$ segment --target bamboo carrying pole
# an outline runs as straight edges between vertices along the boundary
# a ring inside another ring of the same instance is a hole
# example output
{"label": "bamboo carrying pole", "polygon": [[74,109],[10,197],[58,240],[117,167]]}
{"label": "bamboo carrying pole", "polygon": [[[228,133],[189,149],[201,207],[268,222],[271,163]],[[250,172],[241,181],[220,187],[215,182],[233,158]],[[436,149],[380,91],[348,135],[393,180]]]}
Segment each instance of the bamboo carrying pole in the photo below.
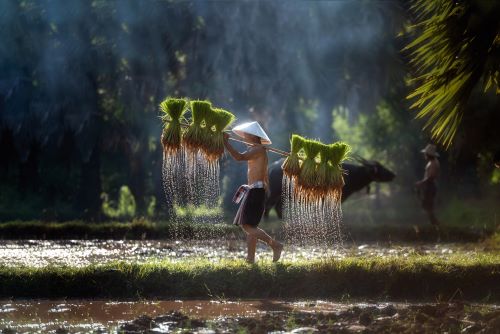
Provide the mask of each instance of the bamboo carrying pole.
{"label": "bamboo carrying pole", "polygon": [[[273,148],[269,146],[264,146],[266,150],[267,150],[276,154],[286,157],[290,155],[288,152],[274,148]],[[257,145],[258,144],[252,143],[250,143],[240,139],[235,138],[230,136],[229,139],[233,141],[242,143],[253,146]],[[185,127],[189,127],[189,125],[181,122],[181,126],[187,128]],[[227,130],[223,132],[227,132],[226,133],[230,132],[230,130]],[[170,121],[165,121],[168,122]]]}
{"label": "bamboo carrying pole", "polygon": [[[290,154],[287,152],[268,146],[264,146],[264,148],[271,152],[281,155],[285,157],[289,156]],[[230,140],[242,143],[253,146],[258,145],[256,144],[247,142],[243,140],[238,139],[233,137],[229,137]]]}

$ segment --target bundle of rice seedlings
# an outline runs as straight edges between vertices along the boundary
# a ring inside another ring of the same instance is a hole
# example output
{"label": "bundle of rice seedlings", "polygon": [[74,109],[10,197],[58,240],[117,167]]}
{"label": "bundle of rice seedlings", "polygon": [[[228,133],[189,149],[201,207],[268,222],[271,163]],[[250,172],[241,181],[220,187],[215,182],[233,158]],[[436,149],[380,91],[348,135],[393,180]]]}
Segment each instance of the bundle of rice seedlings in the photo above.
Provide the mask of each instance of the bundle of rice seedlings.
{"label": "bundle of rice seedlings", "polygon": [[208,114],[211,112],[211,103],[208,101],[191,101],[191,123],[185,132],[183,138],[183,142],[187,149],[196,152],[203,146],[205,141],[207,138],[207,133],[203,129],[206,116]]}
{"label": "bundle of rice seedlings", "polygon": [[333,165],[331,161],[334,157],[335,151],[337,149],[337,145],[335,143],[333,144],[327,145],[328,149],[325,153],[325,159],[327,162],[327,168],[325,168],[325,184],[326,188],[330,190],[334,187],[334,183],[335,175],[338,171],[336,170],[341,167],[339,166]]}
{"label": "bundle of rice seedlings", "polygon": [[337,142],[331,145],[331,150],[330,163],[332,169],[328,176],[330,180],[330,186],[331,190],[335,193],[341,193],[343,185],[344,187],[343,171],[341,167],[341,163],[348,158],[351,148],[349,145],[343,142]]}
{"label": "bundle of rice seedlings", "polygon": [[181,98],[167,98],[160,103],[160,109],[162,113],[161,117],[163,124],[162,143],[165,154],[171,154],[176,152],[180,148],[182,131],[180,123],[181,122],[181,118],[186,111],[187,101]]}
{"label": "bundle of rice seedlings", "polygon": [[215,126],[216,113],[215,109],[211,107],[208,111],[207,109],[204,116],[204,121],[202,125],[200,137],[204,140],[200,143],[200,147],[204,153],[209,153],[213,145],[212,140],[213,142],[213,137]]}
{"label": "bundle of rice seedlings", "polygon": [[286,159],[282,165],[283,173],[290,178],[296,177],[300,174],[301,170],[300,159],[298,153],[302,149],[305,138],[302,137],[296,134],[292,134],[291,143],[291,150],[290,154]]}
{"label": "bundle of rice seedlings", "polygon": [[236,118],[232,113],[223,109],[218,108],[214,108],[213,111],[214,111],[213,120],[208,121],[206,126],[211,125],[211,136],[210,141],[207,141],[207,145],[204,146],[204,151],[206,155],[208,160],[215,160],[220,158],[224,153],[224,130],[232,124]]}
{"label": "bundle of rice seedlings", "polygon": [[305,140],[302,145],[305,153],[306,157],[303,162],[298,180],[299,190],[305,197],[313,199],[318,195],[315,193],[316,185],[318,184],[317,180],[317,165],[316,158],[321,148],[321,143],[317,141],[313,140]]}
{"label": "bundle of rice seedlings", "polygon": [[328,177],[332,170],[332,166],[329,162],[331,158],[331,150],[332,152],[331,146],[322,143],[319,147],[319,151],[320,161],[317,168],[316,189],[315,191],[319,193],[323,196],[327,194],[330,187],[330,183]]}

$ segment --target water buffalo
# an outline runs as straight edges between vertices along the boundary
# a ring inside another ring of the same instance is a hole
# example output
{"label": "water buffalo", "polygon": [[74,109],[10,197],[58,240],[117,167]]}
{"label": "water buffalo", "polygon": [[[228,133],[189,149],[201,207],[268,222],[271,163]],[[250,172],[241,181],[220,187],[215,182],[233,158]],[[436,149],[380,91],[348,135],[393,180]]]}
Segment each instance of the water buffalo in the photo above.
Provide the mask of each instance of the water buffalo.
{"label": "water buffalo", "polygon": [[[346,163],[342,163],[342,168],[346,171],[346,175],[344,175],[345,184],[343,188],[342,198],[342,202],[346,200],[351,194],[360,190],[368,186],[372,182],[389,182],[393,180],[396,175],[376,161],[369,161],[362,159],[358,159],[361,165],[357,165]],[[279,218],[282,218],[282,202],[281,197],[283,172],[281,168],[284,159],[280,159],[269,166],[269,172],[270,194],[266,202],[266,207],[265,216],[267,217],[269,212],[273,207],[275,208]]]}

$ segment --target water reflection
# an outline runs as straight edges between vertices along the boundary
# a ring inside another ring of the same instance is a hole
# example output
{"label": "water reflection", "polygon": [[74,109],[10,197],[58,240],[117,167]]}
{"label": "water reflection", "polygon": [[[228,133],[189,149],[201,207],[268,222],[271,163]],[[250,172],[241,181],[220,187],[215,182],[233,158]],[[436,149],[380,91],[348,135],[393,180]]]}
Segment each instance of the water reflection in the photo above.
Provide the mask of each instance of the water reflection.
{"label": "water reflection", "polygon": [[[438,326],[442,317],[447,319],[450,315],[463,319],[464,324],[484,323],[482,327],[487,327],[486,323],[498,318],[500,315],[498,306],[492,305],[468,304],[465,308],[463,303],[456,304],[364,302],[343,303],[321,300],[197,300],[121,301],[99,300],[19,300],[15,301],[0,301],[0,330],[6,333],[8,327],[18,333],[101,333],[116,332],[119,327],[132,321],[139,323],[156,318],[158,332],[168,332],[169,321],[188,316],[192,319],[191,326],[196,327],[216,326],[230,328],[232,322],[242,323],[244,318],[265,323],[265,319],[281,323],[284,327],[291,315],[297,324],[318,325],[321,321],[330,323],[335,320],[340,328],[357,328],[363,321],[363,315],[368,316],[373,324],[387,331],[391,323],[398,321],[412,325],[413,320],[421,314],[426,314],[425,319],[434,319]],[[171,326],[180,325],[174,321]]]}
{"label": "water reflection", "polygon": [[153,317],[172,311],[179,311],[186,315],[195,317],[199,319],[214,319],[234,316],[257,317],[268,312],[315,311],[324,311],[331,312],[346,309],[350,305],[332,303],[321,301],[305,301],[291,302],[275,300],[224,301],[218,300],[180,300],[146,301],[117,301],[95,300],[49,301],[45,300],[7,301],[0,302],[0,329],[7,327],[15,328],[18,332],[49,331],[63,327],[71,332],[77,331],[90,332],[98,330],[114,330],[123,322],[133,320],[144,314]]}
{"label": "water reflection", "polygon": [[[196,258],[202,258],[216,261],[222,259],[241,259],[245,257],[245,242],[234,239],[232,240],[202,240],[156,241],[120,240],[61,240],[57,241],[33,240],[0,240],[0,265],[41,267],[49,265],[60,265],[83,266],[91,264],[102,264],[113,261],[145,262],[150,260],[167,259],[174,261]],[[473,256],[478,253],[484,253],[484,247],[479,244],[395,244],[388,245],[372,244],[356,245],[352,244],[340,249],[328,249],[309,246],[291,246],[285,249],[283,256],[284,260],[297,260],[329,257],[340,258],[350,256],[369,257],[408,256],[416,254],[421,255],[431,254],[445,257],[450,254],[457,253]],[[258,255],[262,259],[272,256],[263,245],[259,245]]]}

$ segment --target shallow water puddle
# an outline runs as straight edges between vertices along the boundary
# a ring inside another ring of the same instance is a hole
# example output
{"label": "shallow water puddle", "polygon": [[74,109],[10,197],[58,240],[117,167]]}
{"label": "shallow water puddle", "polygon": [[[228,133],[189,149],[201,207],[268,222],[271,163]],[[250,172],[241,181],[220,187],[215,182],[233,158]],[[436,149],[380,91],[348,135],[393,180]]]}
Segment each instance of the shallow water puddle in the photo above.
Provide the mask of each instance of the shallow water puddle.
{"label": "shallow water puddle", "polygon": [[[0,240],[0,265],[19,266],[32,266],[41,267],[49,265],[60,265],[83,266],[91,264],[102,264],[113,261],[144,262],[152,260],[168,259],[172,261],[178,261],[196,258],[202,258],[214,261],[222,259],[243,259],[246,254],[245,243],[240,240],[192,240],[165,241],[111,240],[60,240],[56,241],[38,240]],[[342,258],[347,256],[374,257],[421,255],[429,254],[446,257],[450,254],[457,253],[471,255],[485,252],[478,244],[396,244],[390,245],[368,244],[358,245],[348,244],[341,249],[332,249],[309,246],[291,246],[285,245],[283,259],[291,261],[295,260],[321,258]],[[268,247],[259,243],[257,254],[257,260],[271,259],[272,255]]]}
{"label": "shallow water puddle", "polygon": [[[273,300],[171,300],[149,301],[71,300],[18,300],[14,301],[0,301],[0,329],[4,333],[9,333],[8,328],[18,333],[102,333],[115,332],[120,328],[129,328],[130,332],[149,332],[150,325],[155,323],[156,332],[169,332],[169,326],[194,329],[198,332],[216,333],[211,328],[218,328],[222,332],[230,332],[243,326],[257,326],[271,330],[280,328],[279,332],[286,328],[304,326],[322,327],[321,332],[330,332],[335,329],[344,332],[357,332],[372,326],[375,332],[387,332],[396,321],[417,330],[420,323],[432,320],[432,324],[437,331],[442,321],[458,321],[453,328],[462,328],[481,325],[478,329],[491,327],[495,325],[500,313],[498,306],[494,305],[466,304],[400,303],[343,303],[320,300],[299,301]],[[183,324],[186,315],[193,320]]]}
{"label": "shallow water puddle", "polygon": [[25,301],[0,301],[0,329],[12,328],[19,332],[50,331],[63,327],[73,332],[90,332],[101,329],[112,330],[124,322],[133,320],[142,315],[153,317],[172,311],[179,311],[186,315],[200,319],[213,319],[223,317],[257,317],[268,312],[314,311],[333,312],[346,309],[350,305],[333,303],[322,301],[309,301],[291,302],[275,300],[222,301],[212,300],[179,300],[145,301],[65,300],[27,300]]}

